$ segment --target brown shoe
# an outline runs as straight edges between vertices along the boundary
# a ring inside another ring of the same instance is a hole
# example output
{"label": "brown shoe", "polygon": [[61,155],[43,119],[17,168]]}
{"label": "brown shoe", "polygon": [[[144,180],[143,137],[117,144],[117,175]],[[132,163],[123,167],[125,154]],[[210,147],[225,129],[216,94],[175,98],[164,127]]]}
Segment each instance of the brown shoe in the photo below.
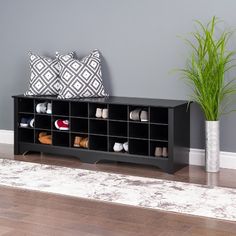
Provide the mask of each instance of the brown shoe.
{"label": "brown shoe", "polygon": [[74,145],[72,146],[76,147],[80,147],[80,143],[82,139],[82,137],[76,136],[74,140]]}
{"label": "brown shoe", "polygon": [[47,133],[45,132],[40,132],[39,134],[39,138],[40,138],[47,135]]}
{"label": "brown shoe", "polygon": [[46,132],[42,132],[39,134],[39,138],[38,139],[40,143],[50,145],[52,144],[52,135],[47,135],[47,133]]}
{"label": "brown shoe", "polygon": [[80,147],[84,148],[88,148],[88,138],[86,137],[87,138],[82,138],[82,140],[80,142]]}

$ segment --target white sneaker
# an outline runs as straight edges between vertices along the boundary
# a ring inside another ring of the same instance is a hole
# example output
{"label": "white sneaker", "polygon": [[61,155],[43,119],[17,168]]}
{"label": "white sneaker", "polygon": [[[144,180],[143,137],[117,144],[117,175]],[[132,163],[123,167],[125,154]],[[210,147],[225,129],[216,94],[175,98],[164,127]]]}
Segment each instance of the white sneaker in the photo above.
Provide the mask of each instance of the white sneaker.
{"label": "white sneaker", "polygon": [[141,109],[136,109],[130,112],[130,119],[135,121],[139,121],[140,119],[140,115]]}
{"label": "white sneaker", "polygon": [[45,102],[46,103],[41,103],[37,104],[36,108],[36,112],[39,113],[46,113],[47,107],[47,103]]}
{"label": "white sneaker", "polygon": [[102,116],[102,109],[101,108],[97,108],[96,110],[96,114],[94,115],[98,118],[101,118]]}
{"label": "white sneaker", "polygon": [[142,110],[140,116],[141,123],[142,122],[147,122],[148,120],[148,112],[144,110]]}
{"label": "white sneaker", "polygon": [[103,109],[102,112],[102,117],[103,119],[107,119],[108,117],[108,109]]}
{"label": "white sneaker", "polygon": [[36,105],[36,111],[37,113],[41,113],[41,103],[40,103]]}
{"label": "white sneaker", "polygon": [[163,156],[162,155],[163,150],[162,147],[156,147],[155,150],[154,156],[159,157]]}
{"label": "white sneaker", "polygon": [[123,150],[123,146],[122,143],[115,143],[113,147],[113,149],[115,152],[119,152]]}
{"label": "white sneaker", "polygon": [[123,145],[124,150],[127,152],[128,152],[128,142],[125,142]]}
{"label": "white sneaker", "polygon": [[34,126],[34,118],[30,120],[30,124],[29,124],[32,129]]}
{"label": "white sneaker", "polygon": [[167,147],[163,147],[162,154],[163,157],[168,157],[168,151]]}
{"label": "white sneaker", "polygon": [[48,103],[47,106],[46,114],[47,113],[48,114],[52,114],[52,103]]}

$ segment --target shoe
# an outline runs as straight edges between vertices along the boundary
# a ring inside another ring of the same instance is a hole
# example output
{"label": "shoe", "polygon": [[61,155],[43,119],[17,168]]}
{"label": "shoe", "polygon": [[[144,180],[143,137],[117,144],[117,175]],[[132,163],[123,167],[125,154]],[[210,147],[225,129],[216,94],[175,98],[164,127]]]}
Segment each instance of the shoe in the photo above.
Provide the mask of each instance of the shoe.
{"label": "shoe", "polygon": [[28,121],[28,119],[23,117],[22,116],[20,123],[20,127],[21,127],[25,128],[29,126]]}
{"label": "shoe", "polygon": [[168,151],[167,147],[163,147],[162,154],[163,157],[168,157]]}
{"label": "shoe", "polygon": [[30,117],[30,118],[21,117],[23,118],[21,118],[20,127],[24,128],[29,127],[29,126],[33,128],[34,126],[33,127],[34,123],[34,118]]}
{"label": "shoe", "polygon": [[46,114],[47,113],[48,114],[52,114],[52,103],[48,103],[47,106]]}
{"label": "shoe", "polygon": [[82,139],[82,137],[76,136],[74,140],[74,145],[72,146],[76,147],[80,147],[80,143]]}
{"label": "shoe", "polygon": [[97,108],[96,110],[96,114],[94,115],[98,118],[101,118],[102,116],[102,109],[101,108]]}
{"label": "shoe", "polygon": [[108,117],[108,109],[102,109],[102,117],[103,119],[107,119]]}
{"label": "shoe", "polygon": [[123,145],[124,150],[127,152],[128,152],[128,142],[125,142]]}
{"label": "shoe", "polygon": [[38,103],[36,106],[36,112],[39,113],[46,113],[47,107],[47,102],[43,103]]}
{"label": "shoe", "polygon": [[41,138],[47,135],[47,133],[45,132],[40,132],[39,134],[39,138]]}
{"label": "shoe", "polygon": [[136,109],[130,112],[130,119],[135,121],[139,121],[140,119],[140,115],[141,109]]}
{"label": "shoe", "polygon": [[34,118],[31,118],[29,121],[29,125],[32,129],[34,126]]}
{"label": "shoe", "polygon": [[85,138],[78,136],[76,136],[74,140],[74,145],[72,146],[77,147],[88,148],[88,138],[87,137]]}
{"label": "shoe", "polygon": [[118,143],[116,142],[113,147],[113,150],[116,152],[121,152],[123,149],[123,144],[122,143]]}
{"label": "shoe", "polygon": [[161,157],[163,152],[162,148],[161,147],[157,147],[156,146],[154,155],[157,157]]}
{"label": "shoe", "polygon": [[148,112],[144,110],[142,110],[140,116],[140,121],[143,122],[147,122],[148,120]]}
{"label": "shoe", "polygon": [[40,138],[39,137],[39,142],[43,144],[51,145],[52,143],[52,135],[47,135],[45,136],[44,136]]}
{"label": "shoe", "polygon": [[79,144],[80,146],[80,147],[84,148],[88,148],[88,138],[86,137],[87,138],[82,138]]}
{"label": "shoe", "polygon": [[52,144],[52,135],[47,135],[47,133],[45,132],[40,132],[39,134],[39,138],[38,139],[40,143],[50,145]]}
{"label": "shoe", "polygon": [[70,121],[66,120],[59,119],[54,122],[55,126],[58,130],[63,130],[64,131],[69,130],[69,122]]}

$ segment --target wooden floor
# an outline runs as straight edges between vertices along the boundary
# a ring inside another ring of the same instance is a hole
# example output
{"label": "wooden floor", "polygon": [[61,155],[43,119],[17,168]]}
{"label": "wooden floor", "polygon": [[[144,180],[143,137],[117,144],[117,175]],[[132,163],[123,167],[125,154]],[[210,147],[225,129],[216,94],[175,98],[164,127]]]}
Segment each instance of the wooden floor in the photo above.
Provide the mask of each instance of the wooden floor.
{"label": "wooden floor", "polygon": [[[236,235],[236,223],[205,218],[177,214],[120,205],[100,202],[56,195],[16,189],[12,188],[0,187],[0,234],[5,236],[38,235],[44,236],[51,235],[56,236],[67,235],[90,236],[139,236],[143,235],[148,236],[179,236],[201,236],[225,236]],[[58,165],[79,168],[142,176],[205,184],[236,188],[236,171],[224,169],[218,174],[207,175],[201,167],[192,166],[182,169],[174,175],[169,175],[162,172],[155,168],[142,166],[117,163],[100,163],[95,165],[83,164],[77,159],[71,157],[35,154],[31,154],[24,156],[13,156],[13,146],[0,144],[0,158],[6,158],[41,163]]]}

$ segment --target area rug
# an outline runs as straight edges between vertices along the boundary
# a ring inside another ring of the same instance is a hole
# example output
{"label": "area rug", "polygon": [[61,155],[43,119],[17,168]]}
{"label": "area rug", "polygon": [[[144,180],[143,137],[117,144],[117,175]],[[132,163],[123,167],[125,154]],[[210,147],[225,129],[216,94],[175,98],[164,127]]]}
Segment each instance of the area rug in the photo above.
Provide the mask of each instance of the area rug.
{"label": "area rug", "polygon": [[214,218],[226,220],[236,221],[236,189],[217,187],[210,187],[202,185],[151,178],[140,177],[80,169],[33,163],[1,159],[0,162],[0,185],[32,190],[66,195],[76,197],[128,205],[174,212]]}

